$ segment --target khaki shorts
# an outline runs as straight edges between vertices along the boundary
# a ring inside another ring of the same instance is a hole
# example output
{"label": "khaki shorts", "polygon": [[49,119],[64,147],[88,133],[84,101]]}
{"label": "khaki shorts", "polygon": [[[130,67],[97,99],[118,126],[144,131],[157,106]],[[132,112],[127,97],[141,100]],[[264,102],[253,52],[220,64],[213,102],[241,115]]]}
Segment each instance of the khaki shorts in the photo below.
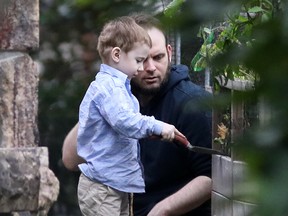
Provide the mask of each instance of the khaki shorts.
{"label": "khaki shorts", "polygon": [[78,200],[79,206],[81,211],[84,216],[130,216],[129,209],[129,201],[128,194],[124,192],[119,191],[110,187],[97,182],[92,181],[88,178],[85,175],[81,174],[79,179],[78,188]]}

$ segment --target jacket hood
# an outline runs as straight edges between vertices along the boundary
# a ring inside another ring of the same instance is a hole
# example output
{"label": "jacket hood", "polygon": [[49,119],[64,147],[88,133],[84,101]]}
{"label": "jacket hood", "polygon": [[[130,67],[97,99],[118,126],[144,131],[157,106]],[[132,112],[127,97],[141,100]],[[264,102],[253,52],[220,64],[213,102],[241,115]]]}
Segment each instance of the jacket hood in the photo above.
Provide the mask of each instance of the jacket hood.
{"label": "jacket hood", "polygon": [[180,65],[172,65],[171,68],[169,78],[167,83],[163,86],[158,95],[159,96],[161,96],[165,94],[168,90],[172,88],[176,85],[183,80],[190,80],[189,75],[189,70],[187,66],[179,64]]}

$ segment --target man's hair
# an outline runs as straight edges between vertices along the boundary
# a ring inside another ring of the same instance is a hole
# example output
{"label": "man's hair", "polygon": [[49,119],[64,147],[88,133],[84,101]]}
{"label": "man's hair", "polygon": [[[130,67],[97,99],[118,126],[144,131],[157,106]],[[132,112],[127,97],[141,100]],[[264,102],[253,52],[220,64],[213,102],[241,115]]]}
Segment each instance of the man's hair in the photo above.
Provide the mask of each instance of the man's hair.
{"label": "man's hair", "polygon": [[146,30],[148,30],[152,28],[156,28],[162,32],[164,36],[166,41],[165,40],[166,45],[168,43],[167,39],[165,26],[162,24],[160,20],[151,15],[143,13],[133,13],[129,16],[132,17],[135,21],[136,23]]}
{"label": "man's hair", "polygon": [[144,29],[134,21],[134,19],[128,16],[123,16],[112,20],[105,24],[98,38],[97,49],[101,58],[104,62],[108,60],[109,55],[111,51],[114,47],[118,47],[122,49],[126,53],[132,50],[136,42],[144,43],[151,47],[151,40],[146,30]]}

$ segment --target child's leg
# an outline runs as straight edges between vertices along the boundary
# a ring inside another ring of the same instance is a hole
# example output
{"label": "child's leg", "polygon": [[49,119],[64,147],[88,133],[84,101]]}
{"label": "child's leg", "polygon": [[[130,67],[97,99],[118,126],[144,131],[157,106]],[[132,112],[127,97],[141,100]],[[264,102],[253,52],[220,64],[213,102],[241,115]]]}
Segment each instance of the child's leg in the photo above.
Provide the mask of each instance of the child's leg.
{"label": "child's leg", "polygon": [[82,174],[81,174],[79,179],[78,190],[78,198],[79,206],[81,211],[84,216],[128,216],[129,214],[128,197],[127,193],[121,192],[100,183],[94,182],[92,181]]}

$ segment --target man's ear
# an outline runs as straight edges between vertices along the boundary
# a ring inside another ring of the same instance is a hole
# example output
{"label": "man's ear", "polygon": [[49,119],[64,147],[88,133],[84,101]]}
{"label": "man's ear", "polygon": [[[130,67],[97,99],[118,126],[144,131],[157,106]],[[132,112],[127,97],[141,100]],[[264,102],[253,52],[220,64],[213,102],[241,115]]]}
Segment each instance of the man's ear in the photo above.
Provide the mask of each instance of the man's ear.
{"label": "man's ear", "polygon": [[169,43],[166,48],[167,50],[169,62],[171,63],[172,59],[172,47]]}
{"label": "man's ear", "polygon": [[119,62],[120,58],[121,49],[118,47],[114,47],[111,52],[111,56],[113,61],[117,63]]}

